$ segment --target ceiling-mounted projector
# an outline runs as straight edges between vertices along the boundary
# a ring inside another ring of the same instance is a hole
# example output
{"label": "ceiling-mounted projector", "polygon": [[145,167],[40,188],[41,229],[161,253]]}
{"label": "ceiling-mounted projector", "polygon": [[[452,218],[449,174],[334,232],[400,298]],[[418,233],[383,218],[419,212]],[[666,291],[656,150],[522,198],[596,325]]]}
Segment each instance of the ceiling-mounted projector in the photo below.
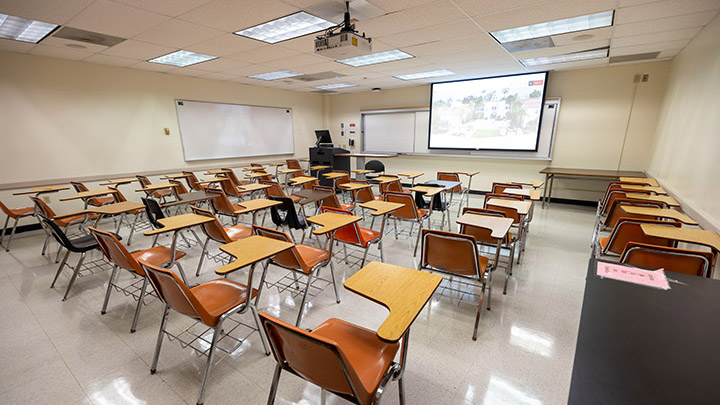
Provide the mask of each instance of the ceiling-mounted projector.
{"label": "ceiling-mounted projector", "polygon": [[328,28],[322,35],[317,36],[314,42],[316,54],[335,59],[341,59],[369,54],[372,53],[371,38],[366,38],[364,32],[361,37],[355,29],[355,25],[351,23],[349,8],[349,2],[346,2],[346,9],[343,22],[333,27]]}

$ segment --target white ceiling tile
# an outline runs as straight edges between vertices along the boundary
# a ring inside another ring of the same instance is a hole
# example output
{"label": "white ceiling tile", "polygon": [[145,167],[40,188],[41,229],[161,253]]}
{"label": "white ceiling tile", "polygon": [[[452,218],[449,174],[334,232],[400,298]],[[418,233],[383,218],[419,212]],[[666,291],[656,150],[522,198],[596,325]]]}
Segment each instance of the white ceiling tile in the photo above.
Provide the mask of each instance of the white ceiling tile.
{"label": "white ceiling tile", "polygon": [[182,48],[200,42],[221,36],[225,34],[224,32],[200,25],[177,19],[172,19],[135,36],[132,38],[142,41],[171,47]]}
{"label": "white ceiling tile", "polygon": [[680,51],[680,49],[675,49],[671,50],[667,50],[661,51],[658,55],[656,59],[667,58],[671,58],[678,54]]}
{"label": "white ceiling tile", "polygon": [[455,0],[455,2],[459,7],[472,16],[480,16],[515,10],[521,8],[530,6],[541,3],[547,2],[547,0],[505,0],[501,1],[495,0]]}
{"label": "white ceiling tile", "polygon": [[427,61],[417,58],[410,58],[412,59],[407,59],[390,62],[382,63],[374,65],[370,65],[363,67],[367,70],[373,72],[381,72],[409,68],[417,66],[426,65]]}
{"label": "white ceiling tile", "polygon": [[[92,53],[96,53],[101,52],[108,49],[108,47],[100,45],[77,41],[60,38],[52,37],[53,36],[45,38],[41,43],[45,45],[79,50]],[[85,48],[77,48],[81,46]]]}
{"label": "white ceiling tile", "polygon": [[372,37],[376,36],[379,37],[385,36],[406,31],[411,27],[416,28],[424,27],[466,19],[467,17],[448,0],[442,0],[386,15],[366,21],[361,21],[357,23],[357,28],[361,33],[365,32],[367,36]]}
{"label": "white ceiling tile", "polygon": [[625,24],[642,21],[665,18],[679,15],[690,14],[720,9],[720,1],[716,0],[666,0],[617,9],[615,16],[615,24]]}
{"label": "white ceiling tile", "polygon": [[101,54],[95,54],[83,60],[86,62],[96,63],[101,64],[119,66],[123,67],[132,65],[137,63],[137,60]]}
{"label": "white ceiling tile", "polygon": [[680,30],[666,31],[648,34],[618,38],[612,39],[612,47],[623,47],[641,45],[679,40],[690,39],[697,35],[701,29],[701,27],[694,28],[689,28]]}
{"label": "white ceiling tile", "polygon": [[618,8],[623,7],[633,6],[636,5],[657,1],[659,0],[619,0],[618,7]]}
{"label": "white ceiling tile", "polygon": [[113,1],[160,14],[175,17],[191,10],[203,4],[207,3],[212,0],[113,0]]}
{"label": "white ceiling tile", "polygon": [[9,1],[3,1],[0,5],[0,12],[20,17],[58,24],[64,24],[94,1],[95,0],[64,0],[60,1],[44,0],[13,0]]}
{"label": "white ceiling tile", "polygon": [[609,58],[600,58],[594,59],[580,61],[561,63],[547,65],[537,66],[533,67],[532,71],[559,70],[563,70],[584,68],[604,66],[609,64]]}
{"label": "white ceiling tile", "polygon": [[226,81],[237,77],[237,75],[227,73],[223,72],[216,72],[214,73],[206,74],[200,77],[207,79]]}
{"label": "white ceiling tile", "polygon": [[489,32],[539,23],[605,11],[612,10],[615,8],[616,0],[600,0],[588,1],[566,0],[557,0],[550,2],[544,3],[510,11],[491,15],[475,17],[473,19]]}
{"label": "white ceiling tile", "polygon": [[421,44],[469,36],[483,33],[483,31],[468,19],[447,24],[437,25],[429,27],[421,28],[377,38],[395,47],[404,47]]}
{"label": "white ceiling tile", "polygon": [[268,61],[262,63],[268,66],[285,69],[295,68],[303,66],[312,65],[326,62],[328,58],[321,57],[313,54],[305,53],[301,54],[294,55],[290,57],[284,58]]}
{"label": "white ceiling tile", "polygon": [[610,56],[617,56],[660,51],[682,49],[690,40],[681,40],[679,41],[672,41],[660,43],[625,47],[611,47],[610,52]]}
{"label": "white ceiling tile", "polygon": [[226,58],[219,58],[200,63],[194,66],[196,68],[208,72],[219,72],[226,71],[230,69],[238,68],[249,65],[248,64],[238,61]]}
{"label": "white ceiling tile", "polygon": [[160,56],[176,51],[178,49],[152,44],[146,43],[129,39],[102,52],[103,54],[131,59],[139,61],[151,59]]}
{"label": "white ceiling tile", "polygon": [[403,51],[407,52],[415,56],[442,55],[448,53],[463,51],[473,52],[481,48],[494,47],[500,46],[486,34],[482,34],[473,36],[441,41],[403,48]]}
{"label": "white ceiling tile", "polygon": [[80,50],[76,50],[68,48],[61,48],[39,44],[34,47],[28,52],[30,54],[49,57],[65,59],[76,60],[81,60],[86,58],[92,55],[92,53]]}
{"label": "white ceiling tile", "polygon": [[370,2],[374,4],[389,13],[398,11],[414,7],[435,1],[436,0],[370,0]]}
{"label": "white ceiling tile", "polygon": [[222,72],[223,73],[235,75],[240,76],[246,76],[253,75],[268,72],[274,70],[271,68],[266,66],[255,64],[251,64],[253,65],[248,65],[236,68],[230,69],[226,71]]}
{"label": "white ceiling tile", "polygon": [[522,52],[518,52],[511,54],[518,59],[525,59],[549,56],[554,56],[559,55],[606,47],[610,45],[610,39],[604,39],[604,40],[579,43],[572,43],[568,45],[549,48],[538,49]]}
{"label": "white ceiling tile", "polygon": [[308,74],[318,73],[322,72],[331,71],[335,71],[340,66],[345,66],[332,61],[330,62],[324,62],[317,64],[310,65],[292,68],[292,70],[299,73]]}
{"label": "white ceiling tile", "polygon": [[[613,34],[613,27],[607,27],[603,28],[599,28],[590,30],[585,30],[583,31],[551,36],[553,41],[556,46],[572,45],[581,43],[594,42],[600,40],[604,40],[612,38]],[[590,38],[586,38],[587,34],[591,36]]]}
{"label": "white ceiling tile", "polygon": [[276,19],[299,11],[300,9],[277,0],[214,0],[179,16],[183,20],[189,21],[228,32],[233,32]]}
{"label": "white ceiling tile", "polygon": [[[284,41],[273,44],[276,46],[293,50],[300,52],[314,52],[314,40],[317,34],[310,34]],[[265,44],[263,42],[255,41],[261,44]]]}
{"label": "white ceiling tile", "polygon": [[105,0],[97,0],[70,20],[67,25],[73,27],[120,37],[124,38],[128,38],[138,34],[150,28],[167,21],[169,17],[139,9]]}
{"label": "white ceiling tile", "polygon": [[143,61],[129,66],[130,68],[144,70],[159,72],[167,72],[178,68],[175,66],[147,62]]}
{"label": "white ceiling tile", "polygon": [[21,53],[26,53],[30,51],[36,45],[31,43],[5,39],[0,39],[0,50],[5,51]]}
{"label": "white ceiling tile", "polygon": [[224,35],[197,43],[184,47],[186,50],[220,57],[251,49],[257,48],[263,46],[261,42],[246,38],[233,34],[224,34]]}
{"label": "white ceiling tile", "polygon": [[266,45],[247,51],[238,52],[233,54],[227,55],[227,57],[233,59],[249,63],[260,63],[273,60],[290,57],[295,55],[299,55],[301,53],[286,48],[276,47],[269,45]]}
{"label": "white ceiling tile", "polygon": [[614,31],[614,37],[620,37],[653,33],[671,30],[703,26],[710,22],[717,13],[717,11],[711,11],[709,12],[695,13],[653,20],[643,21],[633,23],[616,25]]}
{"label": "white ceiling tile", "polygon": [[185,67],[183,68],[179,68],[167,71],[167,73],[186,76],[195,77],[203,76],[208,74],[208,71],[196,69],[189,67]]}

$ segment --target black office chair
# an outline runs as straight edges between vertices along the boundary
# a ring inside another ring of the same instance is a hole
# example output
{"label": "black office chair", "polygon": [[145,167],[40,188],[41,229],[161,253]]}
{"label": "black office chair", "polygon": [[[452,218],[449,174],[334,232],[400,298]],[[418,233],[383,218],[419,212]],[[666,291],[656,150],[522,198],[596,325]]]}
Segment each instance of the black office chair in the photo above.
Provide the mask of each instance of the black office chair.
{"label": "black office chair", "polygon": [[[383,163],[381,161],[377,160],[371,160],[367,162],[366,161],[365,168],[367,170],[373,170],[374,173],[384,173],[385,171],[385,167]],[[369,174],[364,177],[369,178],[377,177],[377,175],[371,175]]]}
{"label": "black office chair", "polygon": [[41,223],[45,229],[49,232],[62,248],[67,250],[61,261],[55,276],[50,287],[53,288],[59,276],[67,262],[70,253],[79,253],[82,255],[74,267],[74,271],[61,301],[65,301],[72,286],[81,268],[87,252],[99,248],[99,245],[93,236],[89,234],[70,239],[60,227],[53,220],[43,217]]}
{"label": "black office chair", "polygon": [[[141,198],[142,201],[146,208],[146,213],[150,222],[154,229],[159,229],[165,227],[157,220],[165,218],[165,216],[159,204],[156,200],[149,198]],[[154,237],[152,245],[154,247],[157,243],[159,234]]]}
{"label": "black office chair", "polygon": [[[305,234],[304,231],[308,226],[304,216],[302,213],[297,212],[296,207],[292,199],[288,197],[282,197],[272,196],[268,199],[281,202],[280,206],[274,206],[270,208],[272,222],[278,227],[287,226],[291,229],[299,230],[303,230],[303,234],[300,244],[304,241]],[[292,232],[289,233],[292,239]]]}

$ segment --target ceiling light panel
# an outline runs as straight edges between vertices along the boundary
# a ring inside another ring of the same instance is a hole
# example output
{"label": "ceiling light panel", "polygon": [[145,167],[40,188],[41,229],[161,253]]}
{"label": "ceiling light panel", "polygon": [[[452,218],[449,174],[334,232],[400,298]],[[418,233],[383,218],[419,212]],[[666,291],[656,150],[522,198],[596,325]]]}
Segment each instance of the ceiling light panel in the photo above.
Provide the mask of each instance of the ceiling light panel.
{"label": "ceiling light panel", "polygon": [[359,85],[348,83],[335,83],[331,84],[328,84],[316,86],[313,86],[313,88],[323,90],[331,90],[336,89],[353,87],[357,87]]}
{"label": "ceiling light panel", "polygon": [[331,22],[301,11],[297,13],[249,28],[235,32],[235,34],[272,44],[294,38],[321,31],[336,25]]}
{"label": "ceiling light panel", "polygon": [[217,59],[216,56],[207,55],[183,50],[180,50],[175,52],[165,55],[148,60],[148,62],[163,64],[181,67],[184,67],[196,64],[210,60]]}
{"label": "ceiling light panel", "polygon": [[59,25],[39,21],[22,18],[5,14],[0,14],[0,38],[8,39],[25,42],[37,43],[55,29]]}
{"label": "ceiling light panel", "polygon": [[299,76],[301,76],[304,74],[285,70],[276,71],[258,74],[247,76],[250,78],[264,80],[269,81]]}
{"label": "ceiling light panel", "polygon": [[430,78],[437,77],[453,75],[456,73],[448,70],[437,70],[433,71],[424,72],[394,76],[396,78],[403,80],[414,80]]}
{"label": "ceiling light panel", "polygon": [[336,61],[350,66],[357,67],[370,65],[394,61],[405,59],[414,58],[414,56],[396,49],[389,51],[349,58]]}
{"label": "ceiling light panel", "polygon": [[612,26],[614,10],[604,12],[552,21],[520,27],[491,32],[491,34],[498,42],[503,43],[555,35],[610,26]]}
{"label": "ceiling light panel", "polygon": [[526,66],[533,66],[580,61],[608,57],[609,47],[591,50],[573,53],[544,57],[533,58],[520,60],[521,63]]}

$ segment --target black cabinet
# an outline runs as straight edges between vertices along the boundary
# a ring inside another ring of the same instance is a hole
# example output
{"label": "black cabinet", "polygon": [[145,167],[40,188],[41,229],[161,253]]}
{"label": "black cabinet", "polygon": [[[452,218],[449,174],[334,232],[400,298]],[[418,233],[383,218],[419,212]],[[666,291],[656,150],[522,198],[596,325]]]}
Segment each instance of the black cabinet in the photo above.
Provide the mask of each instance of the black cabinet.
{"label": "black cabinet", "polygon": [[349,172],[350,170],[350,158],[348,157],[335,156],[336,154],[349,153],[349,151],[341,148],[321,147],[309,147],[310,166],[322,165],[331,167],[331,169],[325,169],[318,171],[313,171],[312,175],[318,178],[321,185],[331,187],[333,183],[332,180],[325,178],[321,173],[326,173],[332,170],[341,170]]}

